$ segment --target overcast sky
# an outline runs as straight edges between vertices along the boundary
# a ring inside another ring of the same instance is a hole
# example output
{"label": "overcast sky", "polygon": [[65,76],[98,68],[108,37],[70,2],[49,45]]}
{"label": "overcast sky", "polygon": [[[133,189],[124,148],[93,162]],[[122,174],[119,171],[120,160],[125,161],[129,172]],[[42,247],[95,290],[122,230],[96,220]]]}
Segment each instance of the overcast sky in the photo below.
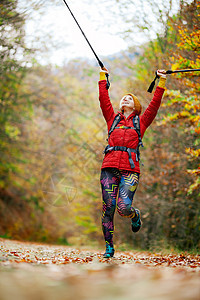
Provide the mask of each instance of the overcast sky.
{"label": "overcast sky", "polygon": [[[43,56],[43,59],[50,60],[51,63],[58,64],[62,64],[63,61],[78,57],[85,57],[93,59],[94,56],[83,36],[81,32],[64,3],[60,0],[57,6],[49,6],[46,10],[44,15],[40,15],[34,12],[34,18],[26,23],[26,30],[28,41],[38,45],[37,40],[42,37],[42,41],[46,39],[50,34],[52,43],[46,45],[50,47],[51,51],[48,56]],[[100,57],[112,54],[126,49],[128,46],[124,39],[120,38],[117,33],[120,29],[120,25],[117,21],[115,31],[112,26],[109,30],[109,19],[108,12],[106,12],[107,16],[107,26],[103,26],[106,18],[101,15],[92,1],[90,5],[80,0],[68,1],[70,8],[77,19],[84,32],[94,49]],[[110,17],[110,28],[113,21],[113,15],[111,12]]]}
{"label": "overcast sky", "polygon": [[[124,1],[130,3],[130,9],[122,5],[124,17],[120,16],[119,7],[114,0],[103,0],[99,1],[95,0],[66,0],[69,6],[91,44],[99,57],[106,56],[126,49],[130,46],[140,44],[147,40],[144,33],[135,32],[132,36],[132,40],[126,38],[118,33],[130,29],[134,31],[136,28],[134,21],[127,25],[126,20],[134,17],[137,11],[140,15],[140,5],[152,24],[151,38],[153,38],[157,25],[157,21],[155,15],[152,11],[152,6],[148,5],[148,0]],[[41,40],[46,44],[48,51],[37,57],[41,63],[50,62],[54,64],[60,64],[73,58],[81,57],[94,58],[93,54],[76,23],[62,0],[54,0],[53,5],[51,1],[45,1],[44,15],[37,12],[32,13],[32,19],[26,23],[27,42],[32,46],[42,47]],[[21,7],[28,6],[31,2],[27,0],[19,0]],[[157,6],[153,9],[158,9],[164,5],[163,0],[157,0]],[[165,3],[171,2],[166,0]],[[48,39],[49,35],[52,38]],[[124,2],[121,0],[121,4]]]}

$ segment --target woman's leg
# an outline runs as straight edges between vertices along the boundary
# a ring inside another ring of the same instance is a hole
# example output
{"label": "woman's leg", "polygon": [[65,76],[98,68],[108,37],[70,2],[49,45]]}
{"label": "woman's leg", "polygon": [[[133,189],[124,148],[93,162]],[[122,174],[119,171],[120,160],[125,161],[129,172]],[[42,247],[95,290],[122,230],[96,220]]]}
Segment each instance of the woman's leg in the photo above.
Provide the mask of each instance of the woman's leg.
{"label": "woman's leg", "polygon": [[119,185],[119,194],[118,198],[117,209],[119,214],[124,217],[133,218],[137,215],[135,210],[132,206],[133,198],[137,188],[139,181],[139,173],[129,171],[125,171],[121,170],[121,179]]}
{"label": "woman's leg", "polygon": [[120,175],[118,170],[114,168],[106,168],[101,170],[101,181],[102,193],[103,201],[102,222],[102,227],[105,240],[107,245],[109,245],[113,248],[113,236],[114,226],[113,222],[114,214],[116,206],[116,199],[118,191],[119,184],[120,178],[119,180],[119,175]]}

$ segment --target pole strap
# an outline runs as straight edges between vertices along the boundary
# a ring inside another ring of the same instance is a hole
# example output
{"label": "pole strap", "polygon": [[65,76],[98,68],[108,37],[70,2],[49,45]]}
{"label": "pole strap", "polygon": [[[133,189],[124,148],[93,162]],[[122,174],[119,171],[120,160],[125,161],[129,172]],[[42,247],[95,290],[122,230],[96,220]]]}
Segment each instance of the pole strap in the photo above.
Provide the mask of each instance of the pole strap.
{"label": "pole strap", "polygon": [[156,79],[160,78],[159,77],[157,74],[157,73],[156,71],[156,75],[154,79],[151,83],[147,91],[147,92],[152,93],[153,89],[155,85]]}

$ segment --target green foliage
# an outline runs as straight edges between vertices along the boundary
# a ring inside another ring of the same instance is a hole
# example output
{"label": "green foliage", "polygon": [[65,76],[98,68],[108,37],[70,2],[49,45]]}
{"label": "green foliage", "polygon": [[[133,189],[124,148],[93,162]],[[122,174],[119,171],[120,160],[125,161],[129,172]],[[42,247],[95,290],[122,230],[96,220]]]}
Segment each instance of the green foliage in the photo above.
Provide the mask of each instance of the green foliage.
{"label": "green foliage", "polygon": [[57,241],[57,244],[69,246],[72,244],[69,244],[69,243],[66,238],[67,237],[59,237]]}

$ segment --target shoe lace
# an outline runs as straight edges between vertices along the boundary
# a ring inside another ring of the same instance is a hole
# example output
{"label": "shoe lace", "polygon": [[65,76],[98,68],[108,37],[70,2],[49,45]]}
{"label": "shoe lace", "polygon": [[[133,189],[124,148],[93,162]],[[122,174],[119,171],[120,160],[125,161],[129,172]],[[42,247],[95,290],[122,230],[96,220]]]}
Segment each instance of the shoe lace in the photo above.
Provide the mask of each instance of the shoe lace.
{"label": "shoe lace", "polygon": [[139,225],[140,219],[139,215],[136,216],[138,216],[137,220],[132,220],[132,225],[135,226]]}
{"label": "shoe lace", "polygon": [[108,244],[106,244],[106,252],[110,253],[111,252],[114,250],[113,247]]}

